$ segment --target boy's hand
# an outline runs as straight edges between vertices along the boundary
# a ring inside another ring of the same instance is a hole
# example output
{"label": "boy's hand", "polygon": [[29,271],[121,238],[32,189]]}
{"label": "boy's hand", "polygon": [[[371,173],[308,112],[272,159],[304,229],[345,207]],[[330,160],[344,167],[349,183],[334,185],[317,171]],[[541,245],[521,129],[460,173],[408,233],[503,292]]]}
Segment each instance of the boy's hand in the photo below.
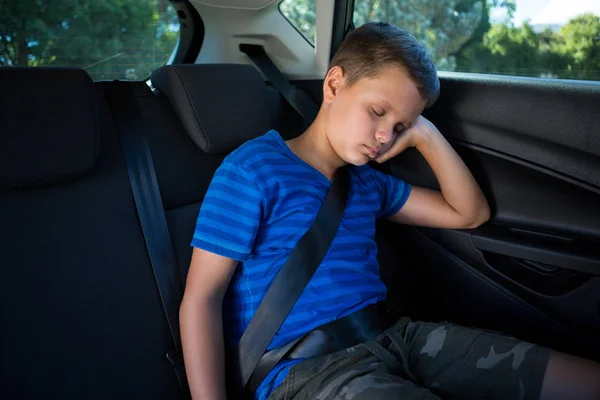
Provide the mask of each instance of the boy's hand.
{"label": "boy's hand", "polygon": [[419,116],[409,128],[397,136],[389,146],[388,150],[374,160],[380,163],[388,160],[410,147],[416,147],[433,171],[440,186],[440,191],[414,186],[404,206],[394,215],[390,219],[396,222],[429,227],[459,229],[474,228],[487,221],[490,217],[489,205],[478,184],[463,161],[436,127],[424,117]]}
{"label": "boy's hand", "polygon": [[388,146],[388,149],[381,152],[382,153],[373,160],[379,163],[382,163],[394,157],[410,147],[418,147],[423,143],[429,141],[433,135],[439,135],[439,131],[434,124],[422,116],[419,116],[415,121],[412,126],[401,133],[396,137],[394,141],[387,145],[383,145],[383,149]]}

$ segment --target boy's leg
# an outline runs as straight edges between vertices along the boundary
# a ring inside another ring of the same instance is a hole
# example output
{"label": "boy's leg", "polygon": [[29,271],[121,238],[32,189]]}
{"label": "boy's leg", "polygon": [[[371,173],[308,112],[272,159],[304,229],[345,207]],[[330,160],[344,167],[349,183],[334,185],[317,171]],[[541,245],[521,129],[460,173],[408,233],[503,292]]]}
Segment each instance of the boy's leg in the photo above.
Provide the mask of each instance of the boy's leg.
{"label": "boy's leg", "polygon": [[[522,341],[512,337],[479,329],[466,328],[450,324],[442,324],[402,321],[387,331],[394,340],[390,350],[400,358],[404,342],[410,370],[423,385],[442,395],[443,398],[537,399],[557,390],[554,384],[560,382],[560,387],[571,396],[577,396],[575,385],[580,384],[589,387],[592,391],[593,372],[597,365],[574,357],[560,355],[546,348]],[[576,375],[583,380],[569,382],[569,377],[564,368],[578,368],[584,373]]]}
{"label": "boy's leg", "polygon": [[420,400],[430,400],[439,399],[427,389],[419,387],[410,381],[392,373],[382,361],[362,346],[357,346],[330,355],[307,360],[293,366],[284,382],[271,393],[268,400],[311,400],[315,399],[324,400],[342,399],[347,400],[381,400],[385,399]]}
{"label": "boy's leg", "polygon": [[599,364],[563,353],[557,352],[552,352],[543,383],[540,397],[542,400],[574,398],[579,399],[600,399],[600,364]]}

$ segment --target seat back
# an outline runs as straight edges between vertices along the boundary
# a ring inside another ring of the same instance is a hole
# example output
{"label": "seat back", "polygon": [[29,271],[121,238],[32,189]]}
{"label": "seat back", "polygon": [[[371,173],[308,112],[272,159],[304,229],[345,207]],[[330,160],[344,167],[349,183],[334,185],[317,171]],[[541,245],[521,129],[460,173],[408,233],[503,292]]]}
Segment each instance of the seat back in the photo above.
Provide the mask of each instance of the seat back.
{"label": "seat back", "polygon": [[62,398],[123,398],[133,396],[146,398],[175,398],[180,394],[175,374],[165,355],[172,346],[136,212],[119,142],[105,104],[88,75],[81,70],[42,68],[29,69],[1,68],[0,73],[0,108],[3,112],[3,127],[0,133],[0,177],[1,265],[0,289],[1,319],[0,398],[36,398],[46,392]]}

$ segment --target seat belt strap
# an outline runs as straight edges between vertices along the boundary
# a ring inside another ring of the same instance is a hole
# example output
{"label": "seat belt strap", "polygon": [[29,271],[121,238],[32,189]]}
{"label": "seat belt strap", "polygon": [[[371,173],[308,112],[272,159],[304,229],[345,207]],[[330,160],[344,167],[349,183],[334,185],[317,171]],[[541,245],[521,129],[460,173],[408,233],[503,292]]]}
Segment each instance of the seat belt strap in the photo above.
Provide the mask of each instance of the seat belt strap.
{"label": "seat belt strap", "polygon": [[183,398],[188,397],[188,387],[183,362],[179,323],[179,308],[182,298],[182,287],[166,219],[148,140],[144,131],[145,127],[134,90],[135,85],[143,86],[145,90],[150,91],[145,83],[112,81],[105,84],[105,92],[120,140],[129,179],[139,219],[148,253],[173,343],[175,348],[167,354],[167,358],[175,368],[176,374]]}
{"label": "seat belt strap", "polygon": [[349,172],[346,166],[338,169],[324,201],[308,231],[303,235],[274,279],[257,310],[240,340],[236,355],[236,359],[239,369],[237,379],[237,387],[244,389],[253,373],[257,364],[324,258],[334,240],[343,217],[350,184]]}
{"label": "seat belt strap", "polygon": [[245,44],[239,44],[240,51],[246,54],[253,62],[256,66],[271,83],[281,94],[286,100],[300,115],[304,119],[310,123],[314,120],[318,113],[319,109],[319,105],[303,91],[292,85],[268,56],[263,46],[259,45]]}

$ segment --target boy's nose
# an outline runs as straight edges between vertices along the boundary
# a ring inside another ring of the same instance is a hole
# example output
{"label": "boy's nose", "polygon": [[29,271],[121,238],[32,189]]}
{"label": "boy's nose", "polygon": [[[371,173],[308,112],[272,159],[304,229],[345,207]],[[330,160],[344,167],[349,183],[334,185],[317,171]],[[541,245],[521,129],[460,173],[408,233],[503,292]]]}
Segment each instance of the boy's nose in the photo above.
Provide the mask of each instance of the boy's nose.
{"label": "boy's nose", "polygon": [[393,140],[393,129],[388,130],[386,129],[378,129],[375,136],[378,141],[383,144],[387,144]]}

